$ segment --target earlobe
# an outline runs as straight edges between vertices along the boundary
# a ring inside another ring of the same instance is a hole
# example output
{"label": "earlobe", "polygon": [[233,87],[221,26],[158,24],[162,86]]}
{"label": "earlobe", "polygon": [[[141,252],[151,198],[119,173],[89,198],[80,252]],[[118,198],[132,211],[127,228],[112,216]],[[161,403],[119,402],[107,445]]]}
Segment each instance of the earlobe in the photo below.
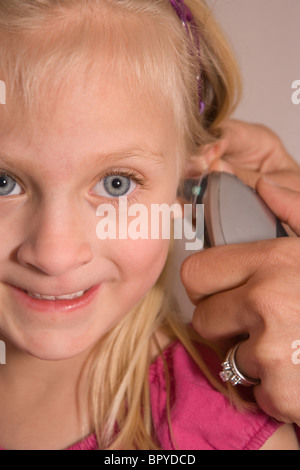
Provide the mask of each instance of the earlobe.
{"label": "earlobe", "polygon": [[193,177],[202,175],[203,173],[207,173],[210,169],[211,165],[215,162],[221,159],[222,155],[222,149],[219,141],[213,144],[208,144],[201,147],[198,154],[190,157],[187,161],[185,170],[185,174],[189,177]]}

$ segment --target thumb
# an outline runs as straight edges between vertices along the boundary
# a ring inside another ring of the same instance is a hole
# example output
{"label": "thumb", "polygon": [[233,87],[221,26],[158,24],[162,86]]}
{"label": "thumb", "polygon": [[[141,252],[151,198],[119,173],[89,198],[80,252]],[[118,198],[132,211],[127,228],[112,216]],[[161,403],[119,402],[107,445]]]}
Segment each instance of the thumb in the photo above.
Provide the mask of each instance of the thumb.
{"label": "thumb", "polygon": [[279,186],[271,180],[265,177],[258,179],[256,187],[258,193],[273,212],[282,222],[287,224],[299,237],[300,235],[300,192]]}

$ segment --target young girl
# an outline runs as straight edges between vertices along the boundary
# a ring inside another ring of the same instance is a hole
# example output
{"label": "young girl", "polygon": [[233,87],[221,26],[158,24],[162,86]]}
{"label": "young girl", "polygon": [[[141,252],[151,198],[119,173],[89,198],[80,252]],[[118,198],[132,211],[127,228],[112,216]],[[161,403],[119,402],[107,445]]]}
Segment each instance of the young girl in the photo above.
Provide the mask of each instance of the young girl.
{"label": "young girl", "polygon": [[6,449],[223,449],[298,448],[291,426],[282,426],[258,412],[240,411],[229,402],[228,394],[214,374],[221,364],[208,347],[200,345],[195,333],[181,321],[167,292],[167,262],[171,249],[169,239],[136,238],[100,239],[95,232],[98,222],[97,207],[110,203],[117,210],[125,197],[129,207],[136,202],[150,210],[152,204],[173,204],[189,157],[200,153],[202,146],[218,139],[218,126],[233,109],[239,82],[235,64],[223,38],[203,0],[131,0],[2,0],[0,4],[0,78],[6,85],[6,104],[1,106],[0,158],[1,162],[0,189],[1,238],[0,259],[0,339],[6,344],[6,365],[0,365],[0,446]]}

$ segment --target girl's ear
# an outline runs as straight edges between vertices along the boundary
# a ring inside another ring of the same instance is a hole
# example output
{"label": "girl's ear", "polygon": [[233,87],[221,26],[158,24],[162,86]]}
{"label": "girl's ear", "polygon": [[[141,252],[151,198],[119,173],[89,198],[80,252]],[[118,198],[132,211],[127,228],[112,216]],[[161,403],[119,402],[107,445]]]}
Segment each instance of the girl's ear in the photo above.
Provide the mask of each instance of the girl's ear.
{"label": "girl's ear", "polygon": [[220,158],[220,149],[218,143],[213,145],[207,145],[202,147],[201,151],[198,155],[194,155],[187,160],[184,171],[184,178],[191,178],[199,176],[204,173],[208,172],[211,166],[214,162]]}

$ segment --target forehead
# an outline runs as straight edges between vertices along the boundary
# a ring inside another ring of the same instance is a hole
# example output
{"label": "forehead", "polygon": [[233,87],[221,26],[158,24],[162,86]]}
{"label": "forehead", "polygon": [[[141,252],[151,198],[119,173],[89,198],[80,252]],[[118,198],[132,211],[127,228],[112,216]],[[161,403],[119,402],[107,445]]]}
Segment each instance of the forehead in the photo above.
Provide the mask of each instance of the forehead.
{"label": "forehead", "polygon": [[[122,81],[102,69],[101,79],[85,82],[81,80],[70,82],[64,88],[64,93],[57,96],[55,92],[49,91],[48,100],[28,122],[25,118],[22,125],[16,124],[14,120],[8,119],[6,113],[0,111],[0,152],[9,156],[14,164],[22,160],[25,164],[38,163],[37,168],[66,169],[71,172],[81,165],[96,162],[99,167],[105,162],[122,164],[122,157],[131,156],[141,158],[154,154],[177,165],[177,144],[175,128],[172,124],[172,116],[169,107],[152,103],[150,104],[141,94],[137,103],[128,92]],[[89,169],[85,166],[85,171],[89,174]]]}
{"label": "forehead", "polygon": [[147,98],[149,105],[156,102],[167,102],[170,107],[177,108],[179,104],[178,93],[179,77],[174,42],[176,36],[173,21],[179,31],[178,21],[171,17],[167,23],[161,20],[159,12],[151,15],[135,11],[128,11],[118,6],[133,3],[129,2],[116,3],[108,0],[101,3],[101,8],[84,8],[79,11],[72,9],[64,11],[60,18],[51,17],[41,22],[38,27],[28,28],[22,31],[0,32],[1,55],[0,60],[0,76],[6,78],[9,104],[15,104],[14,115],[15,120],[17,107],[24,115],[26,111],[29,119],[36,111],[56,102],[49,100],[49,92],[61,101],[69,85],[78,84],[92,86],[103,79],[103,73],[111,77],[117,77],[120,82],[132,96],[136,103]]}
{"label": "forehead", "polygon": [[[23,135],[36,145],[54,144],[53,135],[65,146],[85,141],[90,145],[95,144],[95,134],[98,133],[97,145],[101,145],[100,136],[106,135],[112,141],[132,138],[131,132],[150,135],[159,130],[163,142],[176,138],[176,146],[182,154],[184,145],[181,137],[178,116],[183,114],[178,92],[181,72],[177,67],[174,40],[177,28],[182,34],[180,22],[175,18],[168,18],[168,22],[160,21],[160,15],[140,15],[106,11],[87,17],[76,17],[76,12],[70,13],[62,22],[50,21],[41,27],[9,35],[0,34],[0,41],[4,51],[0,58],[0,71],[6,78],[8,93],[6,106],[0,110],[3,131],[7,132],[11,128],[19,137]],[[172,132],[175,125],[177,132]]]}

